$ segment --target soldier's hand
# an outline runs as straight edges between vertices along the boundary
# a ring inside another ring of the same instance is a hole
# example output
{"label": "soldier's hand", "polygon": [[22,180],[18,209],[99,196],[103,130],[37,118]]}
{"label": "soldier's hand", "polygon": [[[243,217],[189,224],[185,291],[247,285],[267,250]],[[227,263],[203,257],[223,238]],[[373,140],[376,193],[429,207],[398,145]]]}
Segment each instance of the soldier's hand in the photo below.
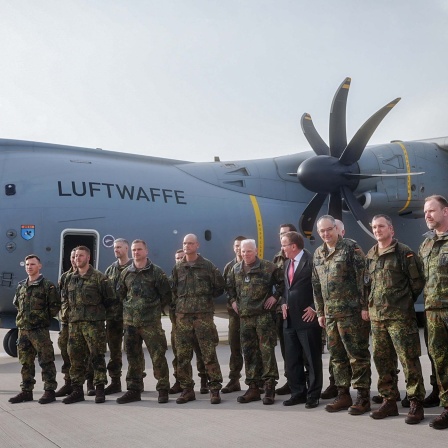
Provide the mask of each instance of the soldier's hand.
{"label": "soldier's hand", "polygon": [[238,307],[236,301],[233,301],[231,305],[234,311],[238,314],[239,314]]}
{"label": "soldier's hand", "polygon": [[288,306],[286,304],[282,304],[281,309],[282,309],[283,319],[286,320],[287,318],[288,311],[286,310],[288,310]]}
{"label": "soldier's hand", "polygon": [[319,324],[322,328],[326,328],[326,321],[325,316],[320,316],[322,317],[318,317],[318,320]]}
{"label": "soldier's hand", "polygon": [[273,296],[272,296],[268,298],[265,303],[264,306],[265,309],[271,309],[277,302],[276,298]]}
{"label": "soldier's hand", "polygon": [[304,309],[304,313],[302,316],[303,321],[306,322],[312,322],[315,318],[317,314],[315,310],[309,306],[310,307],[308,307]]}
{"label": "soldier's hand", "polygon": [[362,319],[365,321],[370,321],[369,313],[368,310],[362,310],[361,313]]}

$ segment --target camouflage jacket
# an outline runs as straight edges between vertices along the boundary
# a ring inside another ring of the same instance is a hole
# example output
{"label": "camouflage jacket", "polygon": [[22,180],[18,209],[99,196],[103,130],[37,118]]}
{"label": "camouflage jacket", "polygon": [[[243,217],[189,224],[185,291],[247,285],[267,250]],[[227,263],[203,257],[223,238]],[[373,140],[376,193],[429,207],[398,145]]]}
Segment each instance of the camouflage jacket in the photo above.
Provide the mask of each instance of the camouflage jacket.
{"label": "camouflage jacket", "polygon": [[[227,284],[227,279],[230,272],[234,265],[237,264],[237,260],[235,257],[234,259],[227,263],[224,268],[223,272],[223,276],[226,286]],[[232,306],[231,305],[229,294],[227,292],[227,309],[229,310],[233,310]]]}
{"label": "camouflage jacket", "polygon": [[399,319],[415,318],[414,304],[424,287],[423,267],[418,257],[408,246],[393,240],[391,245],[380,255],[378,251],[378,245],[373,246],[366,256],[366,271],[365,276],[366,292],[368,299],[370,320]]}
{"label": "camouflage jacket", "polygon": [[139,327],[149,326],[161,319],[162,308],[170,303],[171,299],[171,288],[167,277],[161,268],[148,259],[145,268],[137,269],[133,263],[122,271],[118,285],[117,293],[120,300],[123,304],[123,319],[124,325]]}
{"label": "camouflage jacket", "polygon": [[244,272],[244,261],[234,265],[227,278],[227,289],[231,303],[237,302],[240,317],[246,317],[268,313],[272,312],[272,309],[268,310],[264,308],[265,301],[273,295],[277,300],[277,304],[279,302],[284,290],[284,281],[283,270],[279,268],[273,263],[269,261],[257,258],[256,262],[249,272]]}
{"label": "camouflage jacket", "polygon": [[426,238],[421,245],[419,251],[419,255],[424,267],[424,273],[426,281],[424,290],[425,310],[444,309],[448,308],[448,231],[442,235],[437,236],[436,232],[430,231],[425,234]]}
{"label": "camouflage jacket", "polygon": [[189,265],[185,258],[176,264],[172,273],[173,300],[176,313],[214,313],[214,299],[224,293],[225,282],[223,276],[212,262],[199,255],[197,259],[193,265]]}
{"label": "camouflage jacket", "polygon": [[20,281],[17,287],[13,302],[18,311],[16,319],[16,324],[19,329],[30,330],[40,328],[47,328],[50,326],[51,318],[56,316],[60,310],[61,304],[60,296],[57,289],[54,284],[41,275],[33,282],[28,284],[28,279]]}
{"label": "camouflage jacket", "polygon": [[[132,258],[128,262],[123,265],[119,264],[118,260],[116,261],[106,269],[105,274],[108,277],[114,292],[116,293],[119,284],[120,276],[124,269],[132,264]],[[106,309],[106,319],[110,320],[123,321],[123,302],[117,299],[114,305]]]}
{"label": "camouflage jacket", "polygon": [[313,261],[313,272],[312,279],[314,299],[316,310],[319,317],[323,316],[333,318],[348,316],[358,313],[362,310],[367,310],[367,302],[364,297],[364,282],[365,256],[359,245],[354,240],[339,238],[334,251],[330,252],[325,243],[315,250]]}
{"label": "camouflage jacket", "polygon": [[69,320],[68,319],[68,300],[66,292],[66,284],[69,277],[74,271],[73,266],[69,270],[64,272],[61,276],[58,282],[59,289],[61,298],[61,308],[59,317],[62,324],[68,324]]}
{"label": "camouflage jacket", "polygon": [[113,306],[116,299],[114,292],[108,278],[99,271],[90,266],[85,275],[80,276],[77,269],[70,275],[66,282],[66,292],[68,300],[68,310],[69,322],[88,321],[104,321],[106,317],[106,308]]}

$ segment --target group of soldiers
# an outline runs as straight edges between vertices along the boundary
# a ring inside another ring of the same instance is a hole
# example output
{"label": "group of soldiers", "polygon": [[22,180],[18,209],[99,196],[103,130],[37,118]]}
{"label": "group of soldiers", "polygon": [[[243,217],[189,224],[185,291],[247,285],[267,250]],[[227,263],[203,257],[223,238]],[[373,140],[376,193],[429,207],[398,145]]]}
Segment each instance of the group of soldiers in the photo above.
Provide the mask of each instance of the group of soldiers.
{"label": "group of soldiers", "polygon": [[[327,214],[317,220],[317,229],[323,243],[312,256],[304,247],[303,238],[290,223],[280,226],[281,249],[272,262],[258,258],[256,241],[239,235],[234,242],[235,259],[226,265],[222,275],[213,263],[200,255],[198,238],[192,233],[183,238],[183,248],[176,253],[176,263],[169,277],[148,258],[148,248],[144,240],[133,240],[129,259],[129,242],[120,238],[114,241],[115,262],[103,274],[90,265],[90,250],[80,245],[71,252],[72,268],[61,276],[58,288],[42,276],[39,256],[32,254],[25,258],[27,278],[19,283],[14,300],[17,310],[18,352],[22,370],[21,392],[8,401],[15,403],[33,400],[36,354],[42,370],[44,393],[38,403],[47,404],[62,396],[65,405],[85,400],[83,386],[87,379],[87,394],[95,397],[95,403],[105,402],[105,395],[121,392],[122,349],[123,341],[128,361],[127,391],[115,401],[120,404],[139,401],[144,388],[145,362],[142,345],[144,341],[151,357],[159,404],[168,402],[170,394],[180,394],[176,400],[179,405],[196,399],[191,363],[195,352],[201,384],[200,393],[209,393],[212,405],[221,403],[220,393],[240,392],[241,372],[244,364],[247,391],[236,399],[240,403],[262,400],[265,405],[273,405],[276,395],[292,395],[282,405],[289,406],[304,403],[307,409],[319,406],[319,399],[335,398],[324,409],[329,412],[347,410],[352,416],[369,412],[374,420],[398,415],[398,359],[404,371],[409,412],[405,420],[408,424],[420,423],[424,418],[425,389],[420,361],[421,350],[414,303],[424,289],[428,353],[432,362],[435,381],[430,381],[438,395],[437,401],[445,410],[429,424],[436,429],[448,429],[448,202],[443,196],[435,195],[425,199],[424,212],[429,231],[417,254],[395,239],[392,221],[387,215],[374,215],[371,225],[377,243],[365,255],[357,242],[344,237],[343,224]],[[213,319],[215,299],[225,292],[228,299],[230,359],[229,383],[222,389],[223,380],[216,350],[218,335]],[[64,385],[57,391],[54,351],[48,330],[51,318],[60,313],[61,330],[58,342],[63,359]],[[166,306],[170,309],[175,384],[170,388],[166,337],[160,320]],[[322,393],[322,348],[319,343],[322,329],[326,330],[327,345],[330,355],[330,386]],[[372,355],[378,374],[378,395],[372,398],[380,407],[371,412],[371,367],[369,345],[369,333],[372,337]],[[276,389],[279,374],[275,355],[276,339],[280,339],[287,383]],[[110,361],[105,363],[106,342],[110,351]],[[353,403],[350,386],[358,391]],[[107,387],[107,370],[112,381]]]}

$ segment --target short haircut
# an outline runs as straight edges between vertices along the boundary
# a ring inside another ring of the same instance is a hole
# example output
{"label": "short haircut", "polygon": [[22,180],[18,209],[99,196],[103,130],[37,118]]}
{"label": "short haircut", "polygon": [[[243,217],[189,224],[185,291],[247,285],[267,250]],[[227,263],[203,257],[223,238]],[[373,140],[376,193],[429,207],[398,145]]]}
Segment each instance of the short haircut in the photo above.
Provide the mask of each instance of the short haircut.
{"label": "short haircut", "polygon": [[389,226],[393,226],[392,220],[388,215],[384,214],[376,214],[372,219],[372,221],[371,226],[373,222],[373,221],[380,218],[384,218]]}
{"label": "short haircut", "polygon": [[39,263],[41,262],[40,258],[36,255],[34,254],[30,254],[25,257],[25,261],[26,261],[33,258],[37,259]]}
{"label": "short haircut", "polygon": [[326,214],[328,215],[323,215],[317,220],[317,224],[318,226],[319,222],[325,219],[328,220],[330,220],[334,226],[336,226],[336,222],[334,217],[330,215]]}
{"label": "short haircut", "polygon": [[304,240],[301,234],[295,231],[291,231],[283,235],[283,237],[286,237],[291,244],[295,244],[301,251],[304,247]]}
{"label": "short haircut", "polygon": [[114,244],[117,243],[122,243],[129,247],[129,243],[126,239],[122,238],[118,238],[114,240]]}
{"label": "short haircut", "polygon": [[184,251],[182,248],[180,250],[179,248],[176,252],[176,254],[181,253],[185,252]]}
{"label": "short haircut", "polygon": [[90,256],[91,253],[89,248],[85,246],[82,245],[75,248],[76,251],[80,250],[84,251]]}
{"label": "short haircut", "polygon": [[132,245],[140,243],[141,244],[147,249],[147,245],[145,241],[141,239],[136,239],[132,241]]}
{"label": "short haircut", "polygon": [[247,239],[247,237],[243,236],[239,235],[241,236],[237,236],[234,240],[234,242],[237,241],[243,241]]}
{"label": "short haircut", "polygon": [[244,239],[246,240],[242,240],[241,245],[241,246],[246,243],[246,244],[250,244],[254,246],[255,250],[257,248],[256,241],[253,239]]}
{"label": "short haircut", "polygon": [[444,196],[440,195],[432,195],[426,198],[425,199],[425,203],[431,200],[436,200],[442,207],[443,208],[448,207],[448,202],[446,198]]}
{"label": "short haircut", "polygon": [[290,231],[297,231],[297,229],[294,225],[290,223],[285,223],[287,224],[282,224],[281,223],[280,228],[286,227],[290,229]]}

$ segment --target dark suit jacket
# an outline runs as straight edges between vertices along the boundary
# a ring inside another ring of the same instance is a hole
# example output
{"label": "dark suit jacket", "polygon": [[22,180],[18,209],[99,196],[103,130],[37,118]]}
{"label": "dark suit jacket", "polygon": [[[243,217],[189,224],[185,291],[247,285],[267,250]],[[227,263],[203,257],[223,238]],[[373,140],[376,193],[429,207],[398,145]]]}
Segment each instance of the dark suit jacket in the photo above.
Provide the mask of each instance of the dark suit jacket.
{"label": "dark suit jacket", "polygon": [[309,306],[314,309],[313,291],[311,281],[313,261],[313,256],[304,248],[302,257],[297,268],[291,285],[289,284],[288,271],[291,261],[287,260],[284,267],[285,283],[285,290],[283,295],[282,304],[285,303],[288,305],[288,318],[283,322],[284,328],[289,328],[304,329],[319,326],[317,316],[313,322],[304,322],[302,318],[303,310]]}

